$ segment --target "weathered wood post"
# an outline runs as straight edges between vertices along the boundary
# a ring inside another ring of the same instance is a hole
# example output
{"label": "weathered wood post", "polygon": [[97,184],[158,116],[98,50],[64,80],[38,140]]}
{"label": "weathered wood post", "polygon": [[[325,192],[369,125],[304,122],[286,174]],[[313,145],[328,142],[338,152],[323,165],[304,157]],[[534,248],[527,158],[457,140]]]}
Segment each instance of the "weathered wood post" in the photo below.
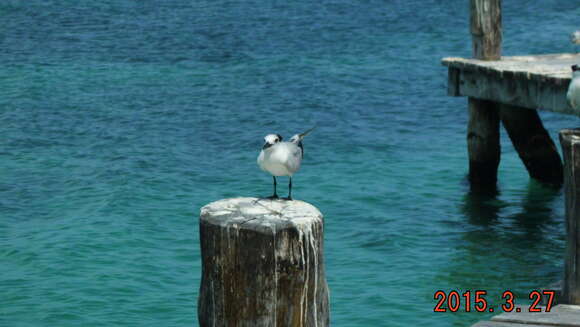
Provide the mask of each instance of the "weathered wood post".
{"label": "weathered wood post", "polygon": [[518,154],[528,171],[530,177],[544,183],[560,187],[563,182],[563,170],[562,163],[555,144],[544,127],[538,114],[537,110],[524,108],[503,104],[500,107],[500,118]]}
{"label": "weathered wood post", "polygon": [[329,295],[326,281],[323,254],[323,217],[317,208],[303,201],[270,200],[251,198],[232,198],[211,203],[201,208],[200,225],[200,238],[202,257],[202,278],[198,303],[199,326],[329,326]]}
{"label": "weathered wood post", "polygon": [[[495,189],[497,181],[497,171],[500,160],[499,119],[498,108],[496,103],[469,97],[468,102],[469,119],[467,137],[469,160],[469,179],[472,189]],[[502,31],[501,22],[501,0],[470,0],[470,29],[472,36],[474,58],[484,60],[499,60],[501,56]]]}
{"label": "weathered wood post", "polygon": [[565,271],[562,303],[580,305],[580,129],[565,129],[560,131],[560,138],[564,159],[564,184],[566,212],[566,223],[567,241],[565,261]]}

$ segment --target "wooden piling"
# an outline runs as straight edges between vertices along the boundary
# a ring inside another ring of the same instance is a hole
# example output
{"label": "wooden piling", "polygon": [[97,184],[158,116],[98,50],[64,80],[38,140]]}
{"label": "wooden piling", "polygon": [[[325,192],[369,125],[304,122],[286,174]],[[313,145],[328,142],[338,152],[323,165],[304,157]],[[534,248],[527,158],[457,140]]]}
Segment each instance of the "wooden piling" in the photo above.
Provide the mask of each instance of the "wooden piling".
{"label": "wooden piling", "polygon": [[467,140],[469,159],[469,179],[472,190],[491,190],[495,189],[497,181],[497,172],[500,160],[499,116],[496,103],[489,101],[472,98],[468,98],[468,105],[469,115]]}
{"label": "wooden piling", "polygon": [[545,129],[539,116],[537,110],[522,108],[504,104],[500,104],[500,118],[518,154],[528,171],[530,177],[542,182],[556,186],[561,186],[563,182],[563,169],[561,160],[554,143]]}
{"label": "wooden piling", "polygon": [[473,57],[477,59],[486,60],[498,60],[501,58],[502,26],[501,0],[470,0],[470,31],[472,36],[473,48]]}
{"label": "wooden piling", "polygon": [[[499,115],[496,103],[469,97],[468,102],[469,120],[467,134],[469,161],[469,179],[472,190],[485,189],[492,189],[496,187],[497,179],[497,171],[500,160]],[[484,60],[498,60],[501,56],[501,44],[502,40],[501,23],[501,0],[470,0],[470,29],[472,36],[474,58]]]}
{"label": "wooden piling", "polygon": [[560,131],[560,141],[562,148],[564,160],[564,184],[566,212],[566,242],[565,271],[562,303],[580,305],[580,205],[580,165],[580,129],[565,129]]}
{"label": "wooden piling", "polygon": [[329,326],[329,295],[325,275],[323,255],[323,218],[319,210],[306,202],[244,198],[222,199],[207,205],[201,209],[200,226],[200,238],[202,257],[202,278],[198,303],[199,326]]}

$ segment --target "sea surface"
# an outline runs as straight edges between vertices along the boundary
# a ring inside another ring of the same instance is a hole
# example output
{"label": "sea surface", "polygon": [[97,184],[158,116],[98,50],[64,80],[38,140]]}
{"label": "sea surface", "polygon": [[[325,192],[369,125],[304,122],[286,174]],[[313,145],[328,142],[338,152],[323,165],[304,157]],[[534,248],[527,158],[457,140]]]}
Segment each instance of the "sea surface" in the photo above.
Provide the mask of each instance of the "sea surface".
{"label": "sea surface", "polygon": [[[492,314],[465,311],[463,304],[458,313],[434,313],[436,291],[486,290],[488,302],[498,310],[504,290],[513,291],[517,303],[527,304],[530,291],[562,279],[565,243],[563,193],[531,181],[503,129],[498,195],[485,196],[470,193],[467,182],[466,99],[446,96],[447,74],[439,59],[448,56],[471,56],[468,0],[325,0],[321,1],[191,0],[1,0],[0,5],[0,326],[198,326],[196,305],[200,281],[199,212],[203,205],[226,197],[271,195],[271,177],[258,169],[255,161],[266,133],[280,133],[286,138],[317,125],[306,139],[303,166],[294,179],[293,197],[315,204],[325,216],[325,259],[331,296],[332,326],[468,326]],[[580,3],[571,0],[503,1],[504,55],[573,52],[568,34],[579,27]],[[556,142],[559,129],[580,126],[578,117],[540,112],[546,127]],[[279,193],[285,196],[287,179],[279,178]]]}

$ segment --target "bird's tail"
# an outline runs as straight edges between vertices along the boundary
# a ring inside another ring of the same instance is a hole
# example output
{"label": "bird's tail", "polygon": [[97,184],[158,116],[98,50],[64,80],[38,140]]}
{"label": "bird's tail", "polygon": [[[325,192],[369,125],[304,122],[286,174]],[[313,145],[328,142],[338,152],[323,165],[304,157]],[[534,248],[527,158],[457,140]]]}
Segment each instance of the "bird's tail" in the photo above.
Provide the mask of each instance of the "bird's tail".
{"label": "bird's tail", "polygon": [[300,134],[299,135],[300,139],[304,138],[306,136],[313,130],[317,127],[315,126],[306,131]]}

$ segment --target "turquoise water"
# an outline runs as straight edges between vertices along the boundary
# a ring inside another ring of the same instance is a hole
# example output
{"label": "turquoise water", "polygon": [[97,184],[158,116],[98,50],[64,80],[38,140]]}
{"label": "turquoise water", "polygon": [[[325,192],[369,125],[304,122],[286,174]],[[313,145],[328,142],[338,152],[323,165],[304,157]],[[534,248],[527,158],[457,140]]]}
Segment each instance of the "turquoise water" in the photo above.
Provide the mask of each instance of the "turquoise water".
{"label": "turquoise water", "polygon": [[[331,299],[331,319],[334,326],[466,326],[489,317],[490,313],[433,313],[436,290],[488,290],[488,301],[497,306],[503,290],[512,290],[522,304],[531,290],[561,279],[564,247],[564,203],[562,194],[531,181],[503,131],[499,195],[486,197],[470,194],[466,182],[466,99],[446,97],[446,69],[439,64],[444,56],[470,56],[467,1],[409,0],[324,1],[315,4],[310,1],[139,1],[5,0],[0,3],[0,326],[197,326],[196,304],[200,279],[198,220],[200,206],[227,197],[269,195],[272,179],[254,164],[265,134],[276,132],[288,137],[314,125],[319,127],[306,139],[303,169],[295,176],[293,196],[316,205],[326,215],[325,256]],[[570,0],[533,1],[504,1],[504,55],[572,52],[567,33],[577,28],[580,5]],[[554,137],[560,129],[580,125],[578,117],[541,113],[546,127]],[[280,180],[281,194],[285,194],[285,179]]]}

